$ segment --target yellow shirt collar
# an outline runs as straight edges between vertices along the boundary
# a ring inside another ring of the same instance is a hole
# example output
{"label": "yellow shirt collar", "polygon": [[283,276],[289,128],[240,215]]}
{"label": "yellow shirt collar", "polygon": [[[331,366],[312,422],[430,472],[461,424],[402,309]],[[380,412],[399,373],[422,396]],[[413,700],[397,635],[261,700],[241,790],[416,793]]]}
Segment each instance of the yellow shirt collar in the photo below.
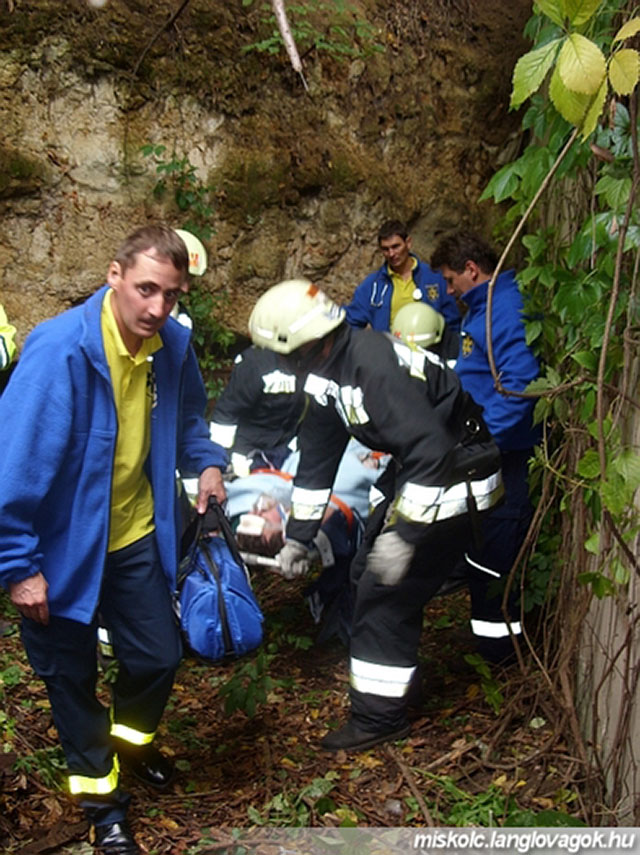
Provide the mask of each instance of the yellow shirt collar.
{"label": "yellow shirt collar", "polygon": [[163,347],[163,343],[159,333],[155,333],[150,339],[143,339],[140,347],[137,353],[133,357],[129,352],[122,338],[113,310],[111,298],[113,292],[110,288],[106,293],[103,303],[102,312],[103,327],[105,334],[109,336],[113,350],[119,357],[129,357],[136,365],[144,361],[151,355]]}

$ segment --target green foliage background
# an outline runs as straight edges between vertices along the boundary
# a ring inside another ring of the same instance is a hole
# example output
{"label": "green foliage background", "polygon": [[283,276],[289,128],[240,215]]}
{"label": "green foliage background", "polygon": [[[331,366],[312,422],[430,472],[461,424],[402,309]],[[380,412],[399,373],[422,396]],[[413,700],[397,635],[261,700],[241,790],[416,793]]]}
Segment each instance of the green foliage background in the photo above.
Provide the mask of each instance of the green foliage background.
{"label": "green foliage background", "polygon": [[[552,534],[562,530],[566,512],[579,512],[584,533],[573,559],[583,564],[588,552],[597,558],[577,575],[598,597],[615,592],[639,567],[631,545],[638,534],[636,494],[640,481],[640,457],[631,437],[634,410],[637,418],[637,361],[640,338],[640,303],[638,293],[640,226],[635,200],[639,178],[637,88],[639,65],[636,43],[640,19],[633,17],[633,6],[619,0],[538,0],[526,31],[534,46],[515,66],[512,107],[529,101],[521,123],[528,142],[518,157],[497,171],[481,198],[509,204],[499,230],[502,240],[520,237],[521,261],[518,278],[527,302],[527,339],[541,357],[545,372],[527,391],[539,395],[535,418],[545,423],[545,442],[537,451],[532,473],[541,497],[553,492],[558,501],[547,507],[538,544],[555,552],[556,564],[568,557]],[[622,61],[629,72],[621,83],[617,70]],[[537,563],[549,575],[548,555]]]}

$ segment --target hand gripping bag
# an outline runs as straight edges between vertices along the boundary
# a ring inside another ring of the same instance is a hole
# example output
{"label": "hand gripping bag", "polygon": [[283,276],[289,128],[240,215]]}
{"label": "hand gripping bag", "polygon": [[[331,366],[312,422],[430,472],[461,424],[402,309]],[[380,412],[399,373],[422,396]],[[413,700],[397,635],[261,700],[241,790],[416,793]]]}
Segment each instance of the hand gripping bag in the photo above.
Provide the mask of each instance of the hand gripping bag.
{"label": "hand gripping bag", "polygon": [[[263,616],[251,587],[248,571],[238,551],[229,522],[218,502],[212,499],[207,514],[198,516],[195,537],[179,568],[177,590],[174,596],[175,609],[184,640],[188,648],[199,657],[214,662],[241,656],[259,646],[263,636],[262,626]],[[213,521],[219,534],[203,534],[205,516]]]}

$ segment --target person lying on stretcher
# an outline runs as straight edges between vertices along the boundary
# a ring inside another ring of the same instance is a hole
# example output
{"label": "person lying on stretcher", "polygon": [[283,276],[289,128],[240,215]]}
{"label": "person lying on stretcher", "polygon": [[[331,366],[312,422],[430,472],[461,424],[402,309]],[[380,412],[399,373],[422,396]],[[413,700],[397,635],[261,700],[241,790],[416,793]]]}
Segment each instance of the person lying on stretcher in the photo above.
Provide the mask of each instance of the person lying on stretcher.
{"label": "person lying on stretcher", "polygon": [[[332,494],[319,532],[315,540],[317,564],[322,568],[320,574],[303,592],[316,623],[324,623],[317,640],[323,641],[335,634],[346,644],[348,639],[351,610],[351,599],[349,587],[349,567],[359,545],[370,505],[370,491],[389,461],[388,455],[375,454],[354,440],[348,445],[337,473]],[[227,484],[227,509],[235,529],[236,538],[244,559],[251,566],[267,566],[275,572],[281,572],[275,555],[282,549],[286,524],[290,509],[292,480],[297,464],[297,455],[293,455],[286,463],[287,471],[259,470]]]}

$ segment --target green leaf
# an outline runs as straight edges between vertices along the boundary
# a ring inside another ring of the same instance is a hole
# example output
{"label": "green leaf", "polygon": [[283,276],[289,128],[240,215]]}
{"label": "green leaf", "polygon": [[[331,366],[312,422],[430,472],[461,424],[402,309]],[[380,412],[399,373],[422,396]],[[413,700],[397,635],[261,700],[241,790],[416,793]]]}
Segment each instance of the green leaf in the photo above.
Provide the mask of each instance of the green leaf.
{"label": "green leaf", "polygon": [[562,320],[576,324],[580,324],[585,312],[595,301],[595,295],[592,287],[586,282],[581,283],[577,282],[571,283],[564,283],[558,287],[552,302],[553,307],[558,311]]}
{"label": "green leaf", "polygon": [[559,53],[557,68],[566,87],[574,92],[590,95],[595,94],[599,89],[606,74],[606,63],[603,53],[595,43],[578,33],[571,33],[566,39]]}
{"label": "green leaf", "polygon": [[513,196],[519,185],[520,180],[516,170],[516,164],[510,163],[501,168],[491,179],[480,197],[479,201],[483,201],[492,198],[498,203],[509,197]]}
{"label": "green leaf", "polygon": [[640,487],[640,454],[628,449],[616,456],[613,462],[614,469],[628,482],[630,488],[634,490]]}
{"label": "green leaf", "polygon": [[570,268],[574,268],[579,264],[589,259],[594,248],[592,237],[588,229],[584,229],[577,234],[572,243],[567,256],[567,263]]}
{"label": "green leaf", "polygon": [[629,500],[629,492],[626,488],[624,481],[619,477],[610,478],[602,483],[601,488],[601,494],[603,503],[611,512],[615,516],[623,513],[628,506]]}
{"label": "green leaf", "polygon": [[516,64],[513,74],[513,88],[510,104],[511,108],[517,108],[539,88],[551,67],[558,52],[559,46],[562,40],[558,38],[542,46],[523,55]]}
{"label": "green leaf", "polygon": [[609,68],[609,80],[616,93],[622,95],[627,95],[631,94],[638,82],[640,74],[640,58],[637,51],[633,49],[622,49],[613,55],[610,61]]}
{"label": "green leaf", "polygon": [[541,423],[547,419],[551,412],[552,402],[547,398],[540,398],[535,405],[533,415],[533,424],[536,425]]}
{"label": "green leaf", "polygon": [[608,206],[615,211],[623,210],[626,207],[631,189],[632,181],[630,176],[618,178],[608,175],[603,175],[597,182],[594,189],[597,195],[603,195]]}
{"label": "green leaf", "polygon": [[536,320],[531,322],[526,325],[525,336],[527,345],[529,346],[535,341],[539,338],[542,332],[542,325],[541,321]]}
{"label": "green leaf", "polygon": [[529,383],[526,388],[526,391],[532,393],[543,393],[552,389],[558,384],[545,377],[538,377]]}
{"label": "green leaf", "polygon": [[537,259],[547,254],[549,250],[549,242],[543,235],[537,234],[532,234],[526,235],[522,238],[522,243],[528,250],[532,259]]}
{"label": "green leaf", "polygon": [[591,351],[581,351],[571,355],[572,359],[590,372],[595,373],[598,363],[597,355]]}
{"label": "green leaf", "polygon": [[616,556],[611,563],[610,571],[615,583],[619,585],[626,585],[629,581],[629,571],[627,566]]}
{"label": "green leaf", "polygon": [[583,141],[595,130],[603,109],[608,89],[607,80],[605,77],[600,88],[590,104],[583,122],[581,132]]}
{"label": "green leaf", "polygon": [[579,584],[590,585],[596,597],[600,599],[615,593],[615,587],[611,581],[600,573],[582,573],[577,576]]}
{"label": "green leaf", "polygon": [[564,17],[562,0],[536,0],[535,5],[536,10],[544,14],[552,20],[556,24],[562,27],[564,22]]}
{"label": "green leaf", "polygon": [[567,88],[560,75],[559,68],[557,64],[550,80],[549,94],[553,104],[564,119],[571,124],[577,126],[581,124],[586,115],[589,105],[589,99],[588,95],[580,94]]}
{"label": "green leaf", "polygon": [[596,399],[596,395],[594,389],[589,389],[585,396],[581,407],[580,416],[581,421],[585,422],[592,417],[594,411]]}
{"label": "green leaf", "polygon": [[587,551],[592,554],[597,555],[599,551],[600,540],[600,536],[598,532],[595,532],[588,538],[584,545],[586,550]]}
{"label": "green leaf", "polygon": [[569,405],[564,397],[556,397],[553,402],[553,412],[560,423],[565,423],[569,421],[570,411]]}
{"label": "green leaf", "polygon": [[613,38],[613,43],[624,40],[633,36],[640,31],[640,18],[633,18],[624,23]]}
{"label": "green leaf", "polygon": [[600,463],[598,453],[593,449],[588,449],[578,463],[576,468],[579,475],[584,478],[591,479],[599,477],[600,473]]}
{"label": "green leaf", "polygon": [[522,186],[523,192],[528,196],[533,195],[538,189],[540,185],[547,175],[552,166],[555,159],[552,152],[546,147],[532,147],[521,160],[522,170],[523,168]]}
{"label": "green leaf", "polygon": [[585,23],[590,19],[601,4],[602,0],[564,0],[564,4],[565,12],[571,24],[576,27],[580,26]]}

